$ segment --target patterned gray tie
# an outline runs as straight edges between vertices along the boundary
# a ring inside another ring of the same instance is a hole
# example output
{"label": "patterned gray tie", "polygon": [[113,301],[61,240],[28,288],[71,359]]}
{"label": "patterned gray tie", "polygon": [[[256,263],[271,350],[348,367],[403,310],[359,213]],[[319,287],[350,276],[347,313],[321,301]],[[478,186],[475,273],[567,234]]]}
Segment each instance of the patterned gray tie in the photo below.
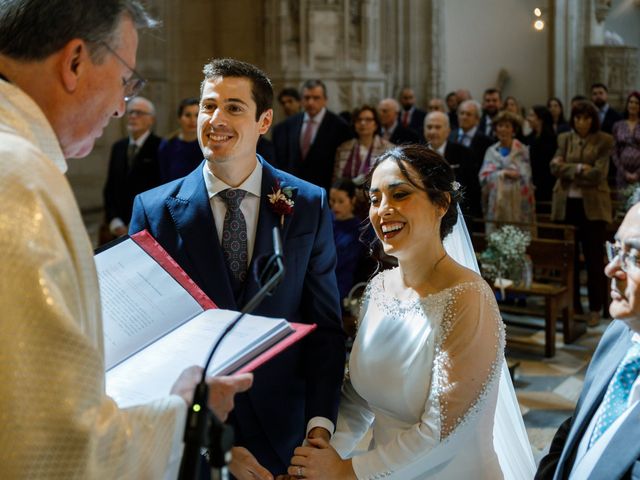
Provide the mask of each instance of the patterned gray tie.
{"label": "patterned gray tie", "polygon": [[240,209],[240,205],[247,193],[246,191],[237,189],[226,189],[219,193],[220,197],[225,201],[227,208],[223,225],[222,244],[225,260],[231,272],[235,279],[242,283],[246,280],[248,260],[247,233],[246,221],[243,214]]}

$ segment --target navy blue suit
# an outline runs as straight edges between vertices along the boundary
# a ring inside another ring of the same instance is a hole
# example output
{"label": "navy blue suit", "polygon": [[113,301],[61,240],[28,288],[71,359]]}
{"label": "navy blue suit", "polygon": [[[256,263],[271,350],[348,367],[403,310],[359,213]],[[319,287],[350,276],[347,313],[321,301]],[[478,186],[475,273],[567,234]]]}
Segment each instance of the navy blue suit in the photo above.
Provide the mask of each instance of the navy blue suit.
{"label": "navy blue suit", "polygon": [[[622,321],[614,320],[603,336],[595,352],[585,376],[584,386],[573,416],[562,424],[554,438],[548,454],[541,461],[535,478],[539,480],[546,479],[560,480],[568,478],[574,463],[578,447],[587,428],[603,399],[609,383],[615,371],[632,344],[629,328]],[[601,479],[640,478],[640,424],[637,420],[640,416],[640,403],[633,410],[613,436],[591,474],[590,478]]]}
{"label": "navy blue suit", "polygon": [[331,215],[324,190],[274,168],[258,156],[263,168],[261,200],[254,248],[248,276],[238,301],[232,291],[229,274],[217,234],[202,171],[202,165],[187,176],[139,195],[135,199],[130,234],[146,228],[189,275],[220,308],[238,310],[260,289],[252,273],[255,265],[272,252],[272,228],[280,225],[280,216],[272,211],[267,197],[277,182],[294,190],[293,214],[285,217],[282,236],[286,272],[284,280],[271,296],[264,300],[254,313],[267,316],[283,317],[292,322],[315,323],[319,326],[313,333],[255,371],[253,386],[249,392],[236,396],[236,407],[230,419],[236,429],[237,445],[247,447],[263,466],[275,474],[285,473],[295,447],[301,444],[305,436],[307,421],[316,416],[327,417],[335,423],[344,368],[345,351],[338,292],[335,275],[336,253],[333,239]]}

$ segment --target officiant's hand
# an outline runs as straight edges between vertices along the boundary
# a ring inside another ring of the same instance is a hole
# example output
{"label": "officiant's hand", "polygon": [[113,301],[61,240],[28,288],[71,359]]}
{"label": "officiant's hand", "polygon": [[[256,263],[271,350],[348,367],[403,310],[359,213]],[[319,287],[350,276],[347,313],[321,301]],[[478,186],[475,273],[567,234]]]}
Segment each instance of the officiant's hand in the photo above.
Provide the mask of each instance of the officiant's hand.
{"label": "officiant's hand", "polygon": [[325,479],[330,480],[357,480],[353,469],[351,459],[343,460],[336,451],[325,439],[319,438],[308,439],[309,447],[299,447],[295,449],[294,454],[291,460],[291,465],[288,469],[288,474],[297,478],[301,478],[315,480],[321,480]]}
{"label": "officiant's hand", "polygon": [[232,459],[228,466],[230,473],[238,480],[253,480],[257,479],[262,480],[273,480],[273,477],[270,472],[261,465],[259,463],[253,455],[245,447],[233,447],[231,450]]}
{"label": "officiant's hand", "polygon": [[[253,378],[252,374],[242,374],[242,375],[215,377],[208,377],[206,381],[209,386],[209,406],[220,420],[223,421],[227,418],[228,414],[233,408],[235,394],[248,390],[252,384]],[[184,370],[178,378],[169,393],[181,396],[188,405],[192,404],[195,389],[201,378],[202,372],[202,368],[198,366],[193,366]]]}

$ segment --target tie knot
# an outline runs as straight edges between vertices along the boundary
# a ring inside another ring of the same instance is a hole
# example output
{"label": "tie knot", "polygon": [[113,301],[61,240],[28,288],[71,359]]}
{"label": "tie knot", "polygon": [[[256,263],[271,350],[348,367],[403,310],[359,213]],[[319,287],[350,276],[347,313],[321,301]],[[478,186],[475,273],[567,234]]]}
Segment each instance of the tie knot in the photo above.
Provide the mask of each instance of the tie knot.
{"label": "tie knot", "polygon": [[228,209],[233,210],[238,210],[242,201],[246,195],[247,191],[240,189],[225,189],[219,193],[219,194],[225,203]]}

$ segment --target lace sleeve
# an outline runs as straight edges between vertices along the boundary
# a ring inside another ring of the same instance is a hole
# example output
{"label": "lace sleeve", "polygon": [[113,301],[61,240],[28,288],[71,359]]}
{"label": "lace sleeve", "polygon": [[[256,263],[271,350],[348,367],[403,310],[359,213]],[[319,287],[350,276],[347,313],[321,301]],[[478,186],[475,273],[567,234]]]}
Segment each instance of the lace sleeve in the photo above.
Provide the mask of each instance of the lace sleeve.
{"label": "lace sleeve", "polygon": [[504,331],[501,318],[493,294],[485,283],[480,281],[457,288],[445,310],[440,337],[440,345],[437,349],[434,370],[434,392],[438,394],[441,414],[441,438],[445,439],[469,416],[478,410],[489,388],[497,378],[503,357],[504,343]]}

